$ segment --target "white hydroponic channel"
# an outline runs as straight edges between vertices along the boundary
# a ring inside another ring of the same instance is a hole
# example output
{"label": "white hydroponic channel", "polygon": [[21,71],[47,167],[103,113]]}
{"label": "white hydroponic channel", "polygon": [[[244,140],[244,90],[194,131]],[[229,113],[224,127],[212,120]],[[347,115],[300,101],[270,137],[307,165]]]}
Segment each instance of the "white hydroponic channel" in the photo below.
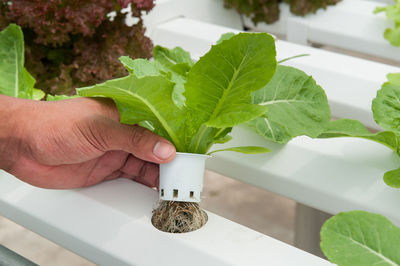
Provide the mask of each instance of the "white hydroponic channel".
{"label": "white hydroponic channel", "polygon": [[[259,23],[255,26],[249,17],[244,17],[244,24],[251,29],[257,31],[264,31],[276,34],[281,34],[285,35],[289,41],[305,45],[310,42],[332,46],[396,61],[400,61],[400,57],[399,48],[392,46],[383,36],[385,29],[394,26],[394,22],[386,19],[385,13],[373,14],[374,8],[387,5],[389,4],[384,1],[349,0],[344,0],[334,6],[330,6],[325,10],[319,10],[314,14],[310,14],[302,17],[291,14],[289,10],[289,5],[282,3],[280,6],[281,12],[279,21],[273,24]],[[393,4],[395,1],[389,1]],[[227,25],[222,23],[219,25]]]}

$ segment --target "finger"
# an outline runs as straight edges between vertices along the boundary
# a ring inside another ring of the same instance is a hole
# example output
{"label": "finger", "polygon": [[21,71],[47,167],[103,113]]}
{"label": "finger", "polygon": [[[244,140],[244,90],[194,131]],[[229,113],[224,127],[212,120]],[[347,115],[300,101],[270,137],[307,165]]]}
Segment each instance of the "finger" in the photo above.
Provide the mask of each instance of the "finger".
{"label": "finger", "polygon": [[104,178],[103,181],[106,181],[115,179],[121,177],[122,173],[122,172],[118,170],[116,171],[115,171],[109,175]]}
{"label": "finger", "polygon": [[151,163],[146,163],[141,172],[140,175],[135,178],[135,181],[150,187],[159,187],[159,166],[155,164]]}
{"label": "finger", "polygon": [[20,163],[11,173],[23,181],[35,186],[43,188],[56,189],[65,189],[85,187],[103,180],[103,177],[100,177],[97,182],[92,178],[88,178],[91,171],[95,166],[98,160],[93,160],[83,163],[66,165],[54,166],[43,165],[27,158],[21,158]]}
{"label": "finger", "polygon": [[132,154],[143,160],[158,163],[166,163],[170,161],[174,158],[176,150],[172,144],[163,138],[144,128],[136,125],[134,126],[125,125],[112,120],[108,120],[107,123],[100,128],[98,123],[91,126],[96,125],[97,130],[91,130],[92,133],[101,134],[96,139],[101,140],[103,146],[110,150],[122,150]]}
{"label": "finger", "polygon": [[141,160],[133,156],[129,156],[124,166],[120,169],[123,173],[121,177],[132,179],[147,186],[152,187],[158,187],[159,177],[159,169],[158,165]]}

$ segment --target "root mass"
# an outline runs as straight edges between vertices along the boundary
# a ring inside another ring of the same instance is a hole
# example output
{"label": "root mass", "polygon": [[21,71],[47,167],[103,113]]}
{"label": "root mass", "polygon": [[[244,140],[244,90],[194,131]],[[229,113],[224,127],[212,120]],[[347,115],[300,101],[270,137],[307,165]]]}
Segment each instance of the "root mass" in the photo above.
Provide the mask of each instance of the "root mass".
{"label": "root mass", "polygon": [[207,222],[208,218],[207,214],[201,209],[198,203],[190,202],[162,201],[161,200],[159,207],[153,210],[152,223],[156,228],[160,230],[165,232],[176,233],[181,233],[190,232],[196,230],[200,228]]}

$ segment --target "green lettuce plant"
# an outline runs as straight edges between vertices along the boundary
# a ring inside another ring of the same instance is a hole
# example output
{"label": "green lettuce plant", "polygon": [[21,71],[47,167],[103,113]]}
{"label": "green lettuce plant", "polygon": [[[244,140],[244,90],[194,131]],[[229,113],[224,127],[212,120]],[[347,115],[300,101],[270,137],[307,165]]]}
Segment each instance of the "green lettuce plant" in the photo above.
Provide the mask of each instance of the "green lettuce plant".
{"label": "green lettuce plant", "polygon": [[279,143],[286,143],[296,136],[305,135],[314,138],[319,136],[325,129],[329,122],[331,117],[331,113],[327,98],[323,89],[317,84],[313,78],[302,71],[288,66],[278,65],[275,74],[270,82],[260,90],[256,91],[252,94],[252,102],[267,107],[266,111],[259,117],[246,123],[253,130],[260,135],[271,141]]}
{"label": "green lettuce plant", "polygon": [[374,14],[380,13],[381,12],[385,12],[387,19],[393,21],[394,23],[394,27],[392,28],[386,28],[384,34],[384,38],[388,40],[392,46],[400,46],[400,0],[394,0],[395,3],[393,5],[389,5],[384,7],[378,7],[374,10]]}
{"label": "green lettuce plant", "polygon": [[[213,144],[226,142],[230,139],[228,135],[234,126],[253,120],[266,112],[267,106],[252,103],[251,93],[266,86],[274,74],[276,66],[274,39],[270,35],[263,33],[243,33],[236,35],[227,35],[198,61],[194,63],[188,53],[179,47],[171,50],[158,46],[153,50],[154,60],[139,59],[133,60],[128,57],[122,57],[121,60],[131,75],[93,86],[77,89],[79,96],[96,97],[108,97],[114,100],[121,114],[121,122],[128,124],[140,124],[169,140],[176,146],[177,151],[203,154],[207,152]],[[265,152],[270,150],[250,147],[230,150],[245,152]]]}

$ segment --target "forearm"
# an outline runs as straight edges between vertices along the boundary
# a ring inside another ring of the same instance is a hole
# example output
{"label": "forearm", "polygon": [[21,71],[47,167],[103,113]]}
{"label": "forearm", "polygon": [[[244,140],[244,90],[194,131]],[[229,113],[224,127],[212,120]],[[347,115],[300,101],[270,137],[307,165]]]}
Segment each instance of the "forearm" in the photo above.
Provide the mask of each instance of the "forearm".
{"label": "forearm", "polygon": [[4,95],[0,95],[0,169],[8,171],[11,169],[18,156],[19,148],[21,141],[21,127],[26,119],[23,116],[23,108],[31,101],[6,96]]}

